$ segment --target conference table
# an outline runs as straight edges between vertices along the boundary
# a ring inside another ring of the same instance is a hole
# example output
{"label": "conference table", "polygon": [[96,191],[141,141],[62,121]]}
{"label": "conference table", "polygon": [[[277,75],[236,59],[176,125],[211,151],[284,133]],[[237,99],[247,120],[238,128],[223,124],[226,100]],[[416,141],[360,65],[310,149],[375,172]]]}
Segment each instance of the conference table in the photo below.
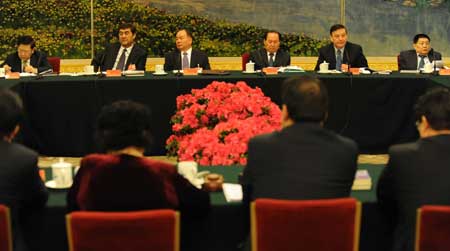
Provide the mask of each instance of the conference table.
{"label": "conference table", "polygon": [[[211,211],[204,219],[193,221],[184,221],[182,218],[181,227],[181,231],[182,251],[190,250],[201,251],[213,250],[226,251],[240,250],[241,246],[245,246],[248,236],[248,216],[244,206],[239,202],[234,202],[230,203],[226,202],[223,192],[214,192],[210,193],[211,203]],[[380,174],[384,167],[384,164],[359,164],[358,169],[367,169],[372,179],[372,189],[363,191],[352,191],[351,196],[361,201],[363,204],[361,223],[360,250],[363,251],[388,250],[388,245],[390,245],[390,231],[376,204],[376,185]],[[43,229],[40,233],[41,238],[41,249],[49,251],[58,250],[62,251],[67,250],[67,241],[65,229],[66,199],[67,190],[58,190],[50,189],[50,195],[45,213]],[[199,167],[199,171],[207,170],[214,173],[222,174],[226,183],[237,183],[239,174],[243,171],[243,166],[213,166],[211,167]],[[47,180],[52,178],[50,168],[45,168]]]}
{"label": "conference table", "polygon": [[148,105],[152,111],[152,132],[154,136],[154,146],[146,151],[148,155],[165,155],[165,142],[171,133],[170,117],[176,112],[176,96],[189,93],[193,88],[203,88],[213,81],[223,81],[233,83],[243,81],[252,87],[258,87],[277,104],[281,105],[281,87],[284,80],[289,77],[308,75],[316,76],[323,81],[328,90],[330,101],[328,118],[325,124],[327,128],[353,139],[358,143],[360,151],[364,153],[384,153],[390,145],[415,140],[418,136],[414,123],[413,106],[419,96],[432,86],[450,86],[450,77],[420,74],[406,74],[394,73],[390,75],[374,75],[318,74],[314,72],[294,73],[284,73],[276,75],[246,74],[231,71],[228,75],[213,75],[181,76],[171,73],[166,76],[154,76],[150,73],[138,77],[62,76],[29,77],[16,80],[0,79],[0,87],[10,88],[20,94],[24,102],[26,117],[22,133],[19,139],[26,145],[47,156],[82,156],[96,151],[93,135],[96,118],[102,106],[117,100],[130,99]]}

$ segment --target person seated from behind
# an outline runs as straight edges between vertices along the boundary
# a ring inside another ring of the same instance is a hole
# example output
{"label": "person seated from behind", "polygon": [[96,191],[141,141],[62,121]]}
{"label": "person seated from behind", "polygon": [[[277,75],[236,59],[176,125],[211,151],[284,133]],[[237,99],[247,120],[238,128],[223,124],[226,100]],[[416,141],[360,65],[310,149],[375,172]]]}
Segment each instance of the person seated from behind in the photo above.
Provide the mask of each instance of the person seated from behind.
{"label": "person seated from behind", "polygon": [[127,70],[141,70],[145,71],[146,62],[147,58],[147,51],[135,43],[136,35],[137,31],[135,26],[128,23],[124,23],[119,26],[118,36],[119,42],[107,46],[104,52],[100,53],[93,59],[91,64],[94,65],[94,69],[100,68],[101,71],[111,70],[111,69],[124,71]]}
{"label": "person seated from behind", "polygon": [[103,108],[98,118],[96,132],[97,141],[105,153],[88,155],[82,159],[80,168],[75,177],[67,197],[69,210],[106,211],[124,211],[166,208],[180,210],[183,215],[205,215],[209,208],[210,202],[208,193],[198,189],[178,173],[174,165],[144,157],[144,152],[151,142],[150,121],[150,109],[143,105],[132,101],[118,101]]}
{"label": "person seated from behind", "polygon": [[330,36],[331,44],[325,46],[319,49],[319,56],[316,65],[315,69],[317,72],[320,68],[320,64],[326,61],[329,65],[329,69],[334,69],[346,72],[351,67],[359,68],[364,67],[368,67],[367,60],[363,53],[362,47],[360,45],[352,43],[347,41],[348,35],[347,29],[344,25],[340,24],[334,24],[330,29]]}
{"label": "person seated from behind", "polygon": [[416,142],[402,144],[391,146],[389,150],[389,160],[379,179],[377,187],[377,195],[379,204],[387,219],[390,219],[394,229],[394,244],[392,250],[399,251],[414,251],[414,245],[417,209],[426,204],[443,205],[450,205],[450,108],[450,92],[447,88],[438,87],[430,90],[419,98],[415,108],[416,124],[420,137]]}
{"label": "person seated from behind", "polygon": [[176,34],[176,50],[172,52],[167,53],[165,56],[164,69],[165,71],[182,70],[186,68],[191,68],[200,67],[205,70],[209,70],[211,69],[208,57],[205,53],[199,50],[192,48],[193,38],[191,31],[187,29],[180,29]]}
{"label": "person seated from behind", "polygon": [[[36,243],[32,241],[38,238],[39,233],[29,234],[34,229],[39,229],[37,226],[42,216],[37,212],[42,212],[48,199],[48,192],[39,175],[38,162],[38,154],[32,150],[13,142],[13,140],[20,130],[20,123],[23,118],[23,112],[22,103],[19,97],[14,93],[5,89],[1,89],[0,92],[0,190],[0,203],[9,207],[11,211],[14,251],[35,250]],[[35,216],[40,216],[37,221],[34,220]]]}
{"label": "person seated from behind", "polygon": [[350,139],[342,137],[331,131],[323,128],[328,112],[328,95],[325,86],[316,78],[308,76],[287,79],[282,85],[282,121],[283,129],[269,134],[257,136],[249,140],[248,148],[248,162],[243,174],[244,199],[246,204],[258,198],[291,199],[295,200],[302,199],[319,199],[345,197],[350,196],[351,189],[357,166],[358,149],[356,143]]}
{"label": "person seated from behind", "polygon": [[410,50],[402,51],[399,56],[399,70],[422,70],[425,64],[430,63],[436,60],[441,60],[442,57],[440,53],[433,50],[431,46],[431,40],[429,36],[425,34],[416,34],[413,39],[413,44],[414,50]]}
{"label": "person seated from behind", "polygon": [[17,41],[17,52],[12,54],[8,55],[6,59],[0,66],[5,69],[5,73],[14,72],[34,73],[35,74],[46,71],[52,69],[52,68],[47,59],[45,53],[36,50],[36,44],[34,39],[30,36],[20,36]]}
{"label": "person seated from behind", "polygon": [[266,31],[263,41],[264,45],[264,48],[261,48],[250,53],[250,56],[249,60],[255,63],[255,70],[259,70],[266,67],[273,67],[290,66],[290,57],[289,52],[280,49],[280,45],[281,37],[280,33],[276,31]]}

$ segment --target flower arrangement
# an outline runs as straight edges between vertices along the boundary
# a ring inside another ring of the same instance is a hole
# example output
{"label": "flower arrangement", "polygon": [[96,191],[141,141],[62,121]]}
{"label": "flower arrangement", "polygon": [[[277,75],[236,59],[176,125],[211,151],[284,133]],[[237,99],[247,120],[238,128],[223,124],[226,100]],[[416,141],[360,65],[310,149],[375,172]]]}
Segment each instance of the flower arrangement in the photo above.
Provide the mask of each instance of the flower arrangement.
{"label": "flower arrangement", "polygon": [[201,165],[229,165],[238,164],[245,165],[247,161],[247,145],[250,138],[259,134],[268,133],[281,128],[281,112],[278,106],[271,101],[269,97],[264,96],[260,88],[251,88],[244,82],[238,82],[234,84],[214,81],[203,89],[193,89],[190,94],[178,96],[176,101],[177,109],[176,113],[171,120],[173,134],[166,141],[166,147],[169,156],[178,156],[179,161],[196,161]]}

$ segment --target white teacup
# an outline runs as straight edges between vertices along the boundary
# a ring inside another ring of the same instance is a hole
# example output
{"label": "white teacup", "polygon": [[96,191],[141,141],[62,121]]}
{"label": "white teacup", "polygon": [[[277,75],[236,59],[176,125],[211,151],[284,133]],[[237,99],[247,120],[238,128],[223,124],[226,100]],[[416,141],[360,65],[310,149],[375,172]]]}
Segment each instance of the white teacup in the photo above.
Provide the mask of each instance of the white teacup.
{"label": "white teacup", "polygon": [[56,187],[69,187],[71,186],[73,181],[72,174],[72,165],[69,163],[65,162],[61,159],[60,162],[55,163],[51,165],[52,171],[53,180],[54,180]]}
{"label": "white teacup", "polygon": [[329,69],[329,63],[328,63],[325,61],[319,65],[319,68],[321,72],[327,72]]}
{"label": "white teacup", "polygon": [[433,64],[429,63],[428,63],[424,65],[424,71],[427,72],[432,72],[433,70]]}
{"label": "white teacup", "polygon": [[94,66],[92,65],[87,65],[85,66],[84,67],[84,72],[87,73],[94,73]]}
{"label": "white teacup", "polygon": [[0,68],[0,76],[4,76],[5,74],[5,70],[2,66],[2,68]]}
{"label": "white teacup", "polygon": [[192,183],[194,183],[197,177],[197,163],[194,161],[183,161],[178,163],[178,173],[183,176]]}
{"label": "white teacup", "polygon": [[247,63],[245,68],[246,72],[254,72],[254,69],[255,63],[254,63],[251,61]]}
{"label": "white teacup", "polygon": [[164,72],[164,68],[163,65],[158,65],[160,64],[156,65],[155,66],[155,73],[163,73]]}

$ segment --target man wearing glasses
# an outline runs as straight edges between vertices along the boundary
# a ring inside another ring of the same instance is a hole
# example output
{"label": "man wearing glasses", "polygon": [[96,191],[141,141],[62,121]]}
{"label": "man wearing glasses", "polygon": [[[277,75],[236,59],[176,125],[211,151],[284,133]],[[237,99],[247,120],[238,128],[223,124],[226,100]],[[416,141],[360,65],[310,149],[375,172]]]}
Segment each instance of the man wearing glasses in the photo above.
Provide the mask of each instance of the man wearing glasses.
{"label": "man wearing glasses", "polygon": [[23,72],[32,73],[36,74],[41,72],[46,71],[52,68],[48,62],[45,54],[36,50],[35,45],[35,40],[30,36],[19,36],[17,43],[17,52],[9,55],[8,56],[4,63],[1,64],[0,67],[4,67],[6,73],[13,72]]}
{"label": "man wearing glasses", "polygon": [[436,60],[441,60],[441,54],[433,50],[430,43],[431,40],[429,36],[425,34],[416,34],[413,39],[413,44],[414,50],[410,50],[402,51],[399,56],[399,70],[422,70],[427,63],[431,63]]}

